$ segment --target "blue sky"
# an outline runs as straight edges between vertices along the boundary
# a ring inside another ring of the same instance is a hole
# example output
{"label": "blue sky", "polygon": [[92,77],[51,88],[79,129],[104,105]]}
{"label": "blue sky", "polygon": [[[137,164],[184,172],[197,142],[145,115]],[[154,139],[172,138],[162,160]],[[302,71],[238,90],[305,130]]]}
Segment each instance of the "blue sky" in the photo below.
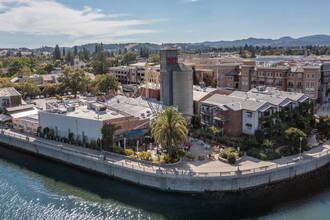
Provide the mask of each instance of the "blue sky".
{"label": "blue sky", "polygon": [[159,0],[0,0],[0,47],[23,47],[36,48],[42,46],[53,46],[57,43],[61,46],[69,46],[95,42],[112,43],[135,42],[150,42],[154,43],[177,42],[196,42],[226,40],[236,40],[250,37],[267,38],[277,38],[285,36],[299,37],[316,34],[330,34],[330,0],[324,0],[275,0]]}

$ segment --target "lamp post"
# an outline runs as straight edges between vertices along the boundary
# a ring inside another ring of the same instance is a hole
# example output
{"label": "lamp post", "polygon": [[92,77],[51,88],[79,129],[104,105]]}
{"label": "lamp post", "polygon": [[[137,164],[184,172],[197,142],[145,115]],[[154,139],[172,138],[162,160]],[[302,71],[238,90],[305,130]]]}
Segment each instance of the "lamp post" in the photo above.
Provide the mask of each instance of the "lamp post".
{"label": "lamp post", "polygon": [[106,160],[106,156],[104,152],[103,153],[102,145],[103,138],[102,135],[99,137],[100,143],[100,148],[101,154],[103,154],[103,159]]}
{"label": "lamp post", "polygon": [[[241,147],[237,147],[238,155],[239,157],[240,148]],[[240,163],[238,161],[238,172],[239,170]]]}
{"label": "lamp post", "polygon": [[158,156],[159,166],[159,172],[160,170],[160,159],[159,146],[159,142],[157,142],[157,152],[156,152]]}
{"label": "lamp post", "polygon": [[124,137],[124,150],[126,150],[126,137]]}
{"label": "lamp post", "polygon": [[302,143],[303,138],[302,137],[298,138],[300,139],[300,150],[299,159],[301,159]]}

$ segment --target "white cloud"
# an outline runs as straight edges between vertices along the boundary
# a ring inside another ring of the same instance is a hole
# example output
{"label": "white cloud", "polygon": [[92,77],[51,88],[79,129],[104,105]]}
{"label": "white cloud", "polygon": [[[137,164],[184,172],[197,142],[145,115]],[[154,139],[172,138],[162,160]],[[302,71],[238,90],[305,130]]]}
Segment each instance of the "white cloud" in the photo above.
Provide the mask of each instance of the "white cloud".
{"label": "white cloud", "polygon": [[99,9],[93,9],[86,5],[83,10],[77,10],[56,2],[53,0],[0,0],[0,31],[15,33],[23,33],[37,35],[69,35],[74,41],[83,38],[87,41],[94,38],[105,39],[107,38],[115,40],[116,37],[128,36],[133,34],[148,33],[152,32],[152,30],[144,29],[137,27],[151,22],[150,21],[122,19],[117,19],[120,17],[127,16],[127,14],[112,14],[108,15],[104,13]]}

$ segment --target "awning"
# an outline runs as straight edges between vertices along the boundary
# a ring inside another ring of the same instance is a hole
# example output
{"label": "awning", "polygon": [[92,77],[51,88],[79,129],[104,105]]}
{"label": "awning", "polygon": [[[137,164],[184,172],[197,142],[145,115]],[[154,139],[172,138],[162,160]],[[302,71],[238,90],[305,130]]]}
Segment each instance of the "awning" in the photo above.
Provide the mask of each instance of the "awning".
{"label": "awning", "polygon": [[136,130],[138,131],[128,132],[129,137],[130,135],[130,137],[141,134],[144,132],[141,130]]}

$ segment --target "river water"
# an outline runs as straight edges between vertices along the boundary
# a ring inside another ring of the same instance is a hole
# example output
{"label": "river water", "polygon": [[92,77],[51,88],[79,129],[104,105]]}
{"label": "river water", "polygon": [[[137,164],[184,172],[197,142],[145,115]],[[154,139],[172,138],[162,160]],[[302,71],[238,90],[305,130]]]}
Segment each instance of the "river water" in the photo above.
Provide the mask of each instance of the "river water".
{"label": "river water", "polygon": [[202,195],[198,194],[183,194],[163,192],[146,188],[88,173],[26,154],[0,147],[0,219],[234,219],[247,219],[251,218],[264,219],[330,219],[330,173],[306,181],[285,184],[263,193],[221,196],[221,194]]}

